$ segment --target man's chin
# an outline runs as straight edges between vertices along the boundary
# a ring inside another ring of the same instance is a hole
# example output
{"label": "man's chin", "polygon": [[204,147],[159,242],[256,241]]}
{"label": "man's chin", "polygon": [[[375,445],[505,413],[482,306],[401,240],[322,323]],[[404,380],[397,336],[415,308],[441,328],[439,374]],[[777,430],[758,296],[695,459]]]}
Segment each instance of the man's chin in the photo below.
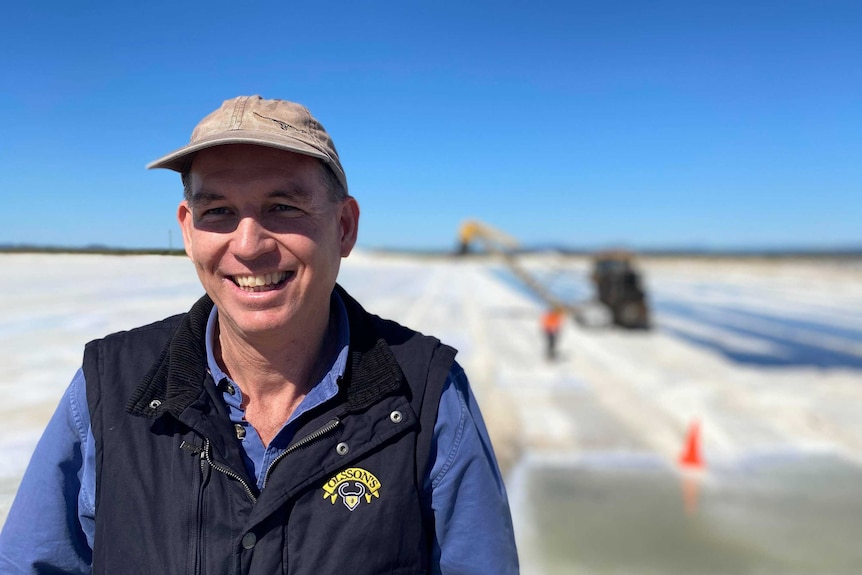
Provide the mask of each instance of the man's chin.
{"label": "man's chin", "polygon": [[281,306],[277,308],[247,309],[238,310],[234,308],[224,310],[219,307],[220,325],[222,329],[226,328],[237,331],[244,336],[262,336],[268,334],[285,333],[290,331],[291,327],[297,323],[285,307]]}

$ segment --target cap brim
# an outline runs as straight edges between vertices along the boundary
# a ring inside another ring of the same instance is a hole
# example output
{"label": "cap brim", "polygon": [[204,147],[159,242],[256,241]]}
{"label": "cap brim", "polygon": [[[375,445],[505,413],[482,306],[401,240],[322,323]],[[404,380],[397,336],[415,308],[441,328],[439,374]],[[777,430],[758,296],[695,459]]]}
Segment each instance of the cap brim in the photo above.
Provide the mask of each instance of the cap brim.
{"label": "cap brim", "polygon": [[219,134],[180,148],[148,164],[145,168],[150,169],[164,168],[182,173],[188,170],[196,153],[207,148],[230,144],[250,144],[274,148],[310,156],[317,158],[327,163],[331,163],[331,158],[325,153],[303,142],[286,138],[268,138],[263,136],[258,132],[251,132],[239,130],[235,130],[228,133]]}

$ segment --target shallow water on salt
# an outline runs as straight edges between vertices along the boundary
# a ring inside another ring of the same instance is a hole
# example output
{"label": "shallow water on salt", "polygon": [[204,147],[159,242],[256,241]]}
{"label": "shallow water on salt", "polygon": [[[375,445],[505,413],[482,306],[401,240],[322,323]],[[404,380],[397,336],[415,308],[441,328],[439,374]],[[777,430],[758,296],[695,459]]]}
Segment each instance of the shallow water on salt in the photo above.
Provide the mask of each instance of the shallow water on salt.
{"label": "shallow water on salt", "polygon": [[835,457],[787,454],[755,458],[701,475],[682,474],[651,457],[613,456],[571,462],[527,463],[514,487],[513,500],[529,509],[519,540],[526,575],[634,574],[641,575],[810,575],[858,574],[862,556],[857,534],[862,530],[862,469]]}

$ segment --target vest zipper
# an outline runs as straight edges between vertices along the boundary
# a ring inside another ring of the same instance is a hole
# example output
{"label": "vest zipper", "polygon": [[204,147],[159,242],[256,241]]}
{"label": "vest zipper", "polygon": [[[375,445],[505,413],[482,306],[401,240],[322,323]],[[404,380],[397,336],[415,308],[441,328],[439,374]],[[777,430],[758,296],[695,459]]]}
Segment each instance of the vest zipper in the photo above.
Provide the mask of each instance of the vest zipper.
{"label": "vest zipper", "polygon": [[199,462],[200,470],[200,486],[198,492],[198,512],[196,530],[197,539],[195,563],[195,575],[205,575],[206,554],[206,550],[205,546],[206,540],[204,536],[206,521],[205,515],[206,511],[205,506],[206,500],[204,495],[204,491],[208,476],[205,459],[201,457]]}
{"label": "vest zipper", "polygon": [[211,457],[210,450],[210,440],[205,438],[203,450],[201,456],[212,468],[239,482],[243,487],[247,495],[252,502],[252,503],[256,503],[257,498],[248,484],[241,476],[230,469],[214,462]]}
{"label": "vest zipper", "polygon": [[[191,454],[198,456],[198,462],[200,473],[196,490],[196,499],[197,503],[194,521],[195,531],[195,543],[190,546],[189,560],[195,575],[204,575],[206,553],[205,548],[205,539],[203,535],[205,523],[205,502],[204,491],[208,478],[207,468],[208,458],[206,457],[209,446],[209,441],[205,439],[203,448],[183,440],[179,448]],[[215,467],[210,461],[210,466]]]}
{"label": "vest zipper", "polygon": [[[265,473],[263,486],[265,487],[267,481],[274,466],[286,456],[295,451],[311,444],[335,430],[341,423],[338,418],[334,418],[320,428],[290,446],[270,463]],[[201,454],[201,465],[203,471],[203,461],[205,461],[214,469],[222,473],[235,480],[241,484],[252,503],[256,503],[257,499],[248,483],[238,474],[232,470],[213,461],[210,452],[210,440],[205,438],[203,448]]]}
{"label": "vest zipper", "polygon": [[308,445],[317,441],[329,433],[335,430],[341,423],[337,417],[328,422],[323,426],[290,446],[272,461],[265,472],[263,486],[265,488],[271,472],[276,464],[289,454]]}

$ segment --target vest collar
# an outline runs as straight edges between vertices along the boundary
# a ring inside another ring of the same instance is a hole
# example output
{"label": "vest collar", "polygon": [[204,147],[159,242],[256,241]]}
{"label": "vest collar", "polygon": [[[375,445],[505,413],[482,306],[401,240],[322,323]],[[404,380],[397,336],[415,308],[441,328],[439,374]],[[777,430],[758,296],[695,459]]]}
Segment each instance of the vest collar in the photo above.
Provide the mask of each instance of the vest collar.
{"label": "vest collar", "polygon": [[347,312],[350,329],[349,359],[342,388],[346,393],[346,401],[349,411],[362,411],[383,397],[397,392],[406,383],[403,373],[387,343],[374,327],[372,317],[340,286],[336,284],[335,289],[343,301]]}
{"label": "vest collar", "polygon": [[[159,357],[128,400],[125,410],[130,414],[143,417],[156,418],[168,413],[179,420],[183,412],[201,396],[207,375],[206,365],[205,332],[208,318],[214,304],[208,296],[204,294],[183,318]],[[390,348],[374,328],[372,317],[340,286],[335,286],[346,307],[350,329],[349,360],[339,394],[350,412],[362,411],[383,397],[397,392],[405,383],[403,374]]]}

